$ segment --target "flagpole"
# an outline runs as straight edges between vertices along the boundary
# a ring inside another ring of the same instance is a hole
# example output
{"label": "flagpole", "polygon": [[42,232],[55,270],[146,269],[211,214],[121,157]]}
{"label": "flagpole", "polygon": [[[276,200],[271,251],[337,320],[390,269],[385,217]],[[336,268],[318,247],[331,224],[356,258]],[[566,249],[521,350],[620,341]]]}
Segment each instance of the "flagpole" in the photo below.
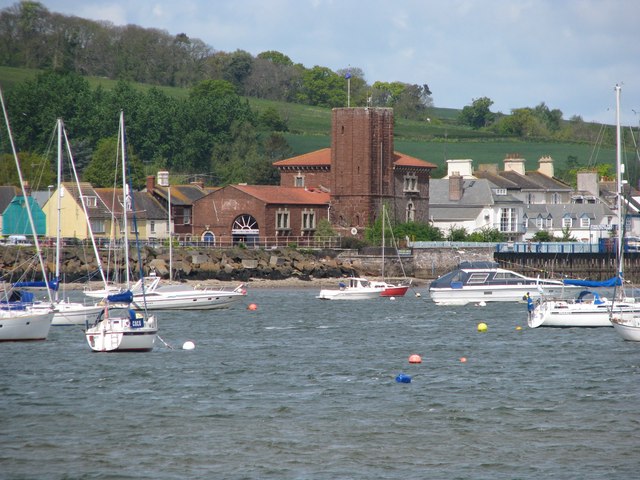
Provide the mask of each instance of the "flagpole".
{"label": "flagpole", "polygon": [[351,76],[350,69],[348,69],[346,75],[345,73],[345,77],[347,80],[347,85],[348,89],[347,94],[347,106],[349,109],[350,105],[350,80]]}

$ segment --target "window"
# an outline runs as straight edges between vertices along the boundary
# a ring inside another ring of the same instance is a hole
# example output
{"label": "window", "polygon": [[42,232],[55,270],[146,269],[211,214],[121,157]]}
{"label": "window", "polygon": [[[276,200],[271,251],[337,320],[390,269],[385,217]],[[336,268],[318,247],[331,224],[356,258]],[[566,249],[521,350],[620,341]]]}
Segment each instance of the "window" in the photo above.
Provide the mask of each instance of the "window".
{"label": "window", "polygon": [[582,217],[580,220],[580,227],[585,228],[589,228],[590,226],[590,218],[588,217]]}
{"label": "window", "polygon": [[303,231],[307,230],[311,230],[315,229],[315,213],[312,211],[306,211],[306,210],[302,212],[302,229]]}
{"label": "window", "polygon": [[536,218],[536,227],[540,229],[543,228],[544,224],[544,219],[540,216]]}
{"label": "window", "polygon": [[97,205],[97,198],[93,196],[82,196],[81,198],[83,202],[86,207],[96,207]]}
{"label": "window", "polygon": [[276,230],[282,231],[283,230],[290,230],[290,215],[288,209],[281,209],[276,212]]}
{"label": "window", "polygon": [[90,223],[91,229],[93,233],[105,233],[105,221],[100,219],[90,219]]}
{"label": "window", "polygon": [[515,208],[503,208],[500,212],[500,232],[513,232],[517,231],[517,213]]}
{"label": "window", "polygon": [[294,186],[297,187],[304,187],[304,177],[301,175],[299,174],[295,177],[294,182]]}
{"label": "window", "polygon": [[550,216],[545,219],[545,224],[546,228],[552,228],[553,226],[553,220],[551,216]]}
{"label": "window", "polygon": [[415,206],[413,202],[409,201],[407,204],[406,211],[406,221],[409,222],[414,222],[415,220]]}
{"label": "window", "polygon": [[565,228],[571,228],[573,225],[573,219],[569,216],[564,216],[562,220],[562,227]]}
{"label": "window", "polygon": [[185,208],[183,211],[183,224],[187,225],[191,223],[191,211],[189,208]]}
{"label": "window", "polygon": [[150,233],[155,233],[155,222],[154,220],[150,220]]}
{"label": "window", "polygon": [[552,195],[552,199],[551,203],[553,204],[557,204],[561,203],[560,194],[556,193],[553,193]]}
{"label": "window", "polygon": [[503,196],[507,195],[507,189],[501,188],[494,189],[495,196]]}
{"label": "window", "polygon": [[403,188],[404,192],[417,192],[419,191],[418,184],[418,179],[416,175],[414,174],[409,174],[404,176],[404,184]]}

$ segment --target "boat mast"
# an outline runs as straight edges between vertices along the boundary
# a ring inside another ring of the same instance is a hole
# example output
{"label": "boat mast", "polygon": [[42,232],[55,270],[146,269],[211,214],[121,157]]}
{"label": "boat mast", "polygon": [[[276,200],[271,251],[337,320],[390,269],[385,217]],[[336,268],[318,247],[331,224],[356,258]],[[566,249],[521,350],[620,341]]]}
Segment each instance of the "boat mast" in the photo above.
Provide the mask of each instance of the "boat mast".
{"label": "boat mast", "polygon": [[[56,201],[57,215],[56,243],[55,260],[56,264],[55,267],[55,277],[56,281],[60,282],[60,265],[61,243],[61,198],[62,194],[61,189],[62,163],[62,120],[58,117],[57,122],[57,197]],[[59,300],[58,291],[56,288],[55,297],[56,302]]]}
{"label": "boat mast", "polygon": [[623,246],[624,234],[623,227],[624,217],[622,213],[622,208],[623,204],[622,200],[623,190],[623,169],[621,157],[621,142],[620,107],[620,100],[621,88],[618,84],[615,86],[616,98],[616,160],[617,182],[617,195],[616,204],[618,215],[618,219],[617,252],[619,261],[618,270],[618,274],[622,280],[623,270]]}
{"label": "boat mast", "polygon": [[123,221],[124,233],[123,237],[124,241],[125,268],[126,282],[126,287],[128,291],[130,287],[129,256],[128,231],[128,212],[131,200],[126,175],[125,144],[124,119],[124,112],[120,111],[120,123],[119,127],[120,135],[121,160],[122,170],[123,202]]}
{"label": "boat mast", "polygon": [[20,164],[12,134],[3,94],[0,88],[0,101],[2,108],[9,139],[19,178],[22,193],[25,203],[27,213],[39,261],[49,300],[52,305],[54,303],[47,277],[46,268],[42,255],[42,254],[29,201],[29,197],[27,197],[22,174]]}

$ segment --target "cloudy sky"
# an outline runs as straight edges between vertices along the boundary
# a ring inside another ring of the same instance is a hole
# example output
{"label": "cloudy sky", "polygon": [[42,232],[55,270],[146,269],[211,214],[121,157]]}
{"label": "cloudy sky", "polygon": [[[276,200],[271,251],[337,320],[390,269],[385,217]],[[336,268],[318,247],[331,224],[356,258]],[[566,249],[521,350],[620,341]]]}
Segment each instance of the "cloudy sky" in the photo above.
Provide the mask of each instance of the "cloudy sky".
{"label": "cloudy sky", "polygon": [[[429,85],[437,107],[461,108],[479,97],[489,97],[494,103],[492,110],[508,113],[514,108],[536,106],[543,101],[551,109],[559,108],[566,119],[579,114],[585,121],[615,122],[614,84],[622,83],[622,119],[624,124],[638,126],[640,122],[640,1],[636,0],[179,0],[39,0],[51,11],[98,20],[107,20],[116,25],[132,24],[166,30],[171,34],[186,33],[189,37],[201,39],[215,50],[229,52],[242,49],[254,55],[267,50],[278,50],[306,67],[317,65],[336,70],[350,66],[363,69],[367,82],[391,81]],[[0,0],[1,7],[13,5],[16,1]]]}

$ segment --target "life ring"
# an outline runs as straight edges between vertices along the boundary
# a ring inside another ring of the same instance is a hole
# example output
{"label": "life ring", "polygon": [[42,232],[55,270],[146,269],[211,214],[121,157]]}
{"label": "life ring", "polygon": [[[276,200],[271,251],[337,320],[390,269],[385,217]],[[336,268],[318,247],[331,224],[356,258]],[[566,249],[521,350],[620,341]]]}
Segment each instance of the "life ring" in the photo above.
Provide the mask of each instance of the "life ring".
{"label": "life ring", "polygon": [[125,320],[124,325],[125,328],[128,328],[130,326],[130,322],[127,320]]}

